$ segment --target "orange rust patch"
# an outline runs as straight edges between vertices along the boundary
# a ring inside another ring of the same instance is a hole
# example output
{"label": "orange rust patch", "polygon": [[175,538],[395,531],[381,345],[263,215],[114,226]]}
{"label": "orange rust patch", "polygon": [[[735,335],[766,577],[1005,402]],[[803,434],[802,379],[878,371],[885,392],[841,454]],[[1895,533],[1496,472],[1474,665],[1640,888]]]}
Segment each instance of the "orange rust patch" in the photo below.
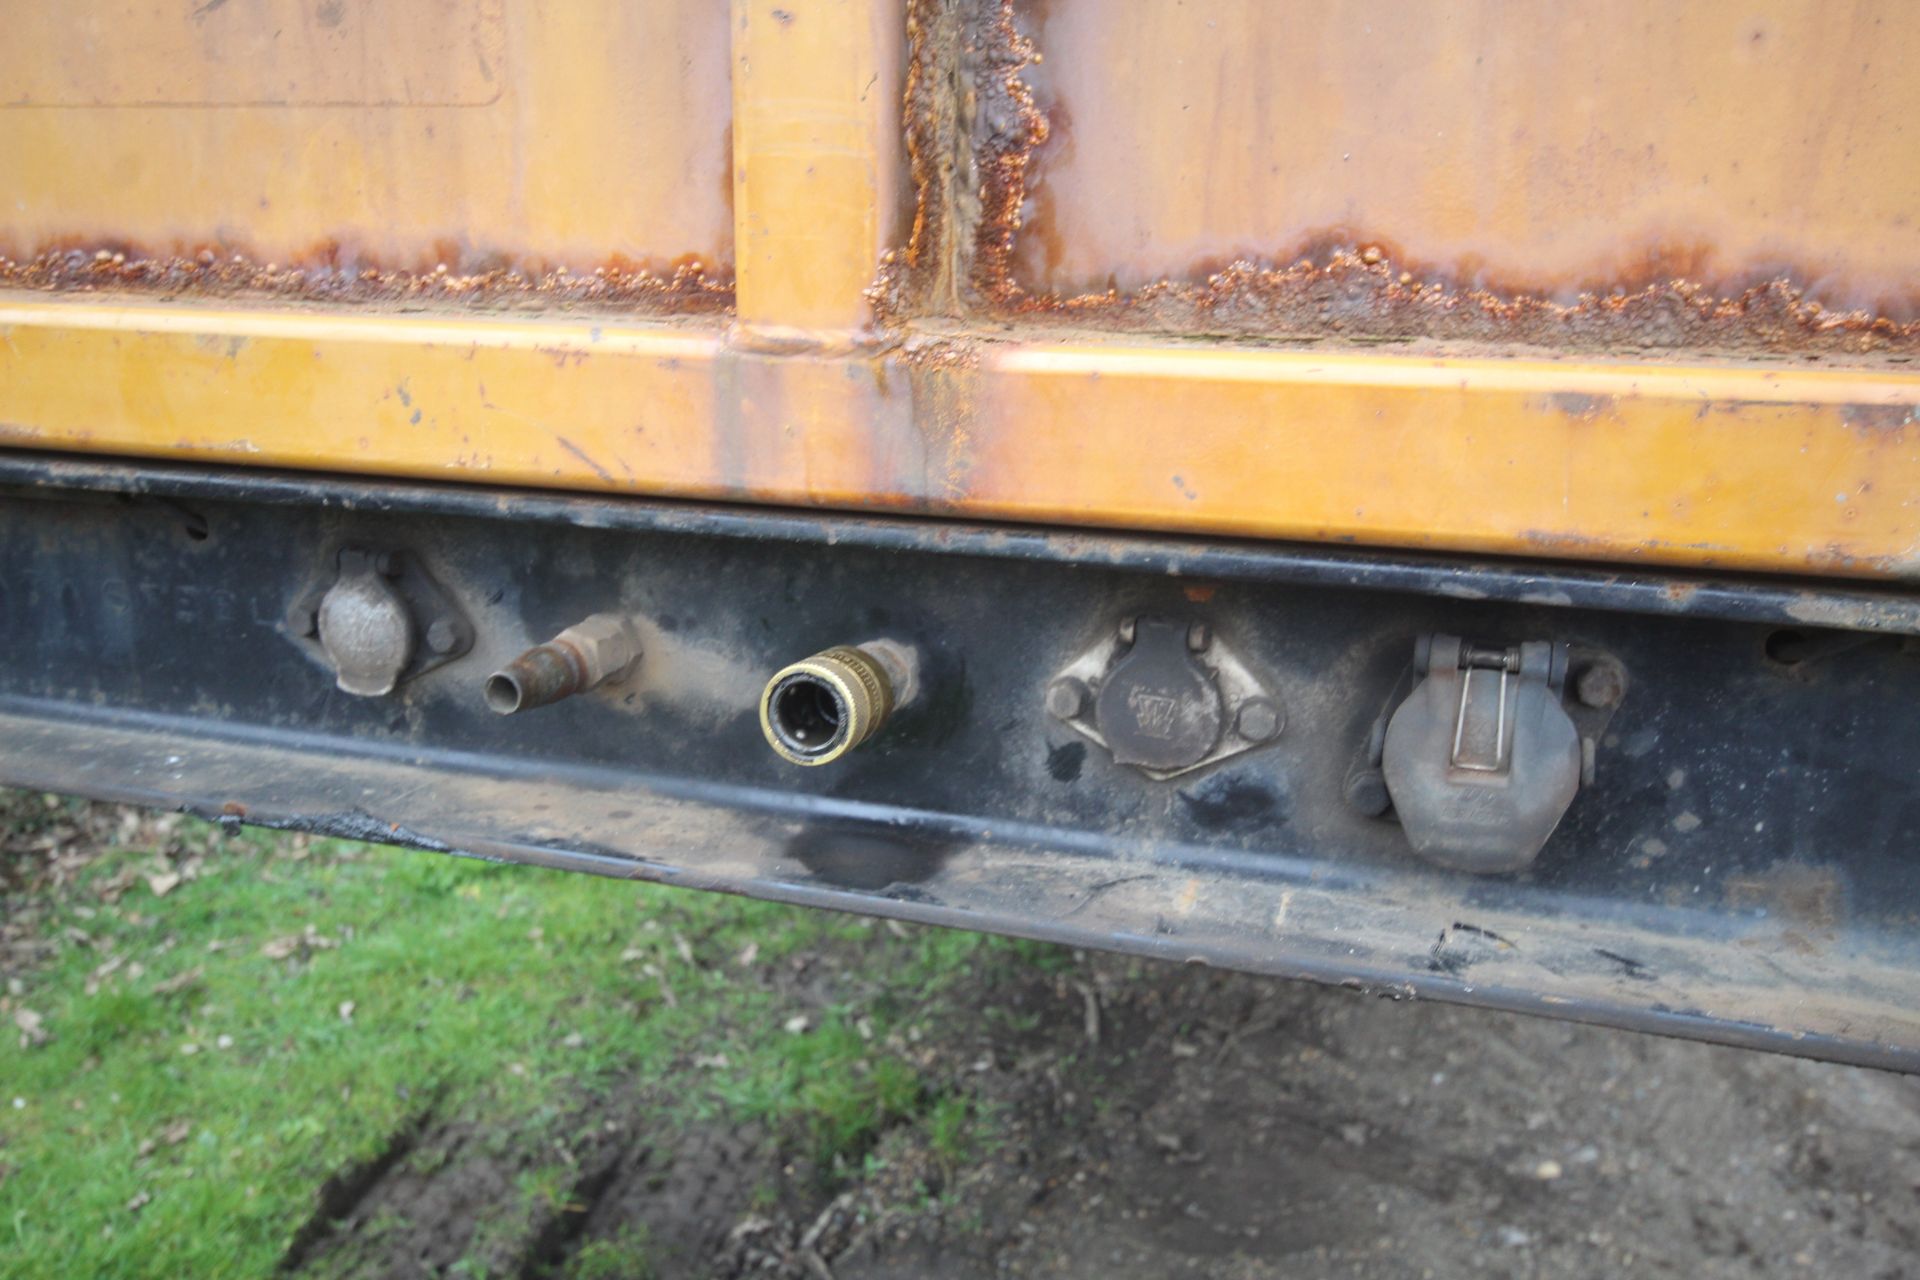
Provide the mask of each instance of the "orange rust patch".
{"label": "orange rust patch", "polygon": [[1863,312],[1835,313],[1808,299],[1800,285],[1785,275],[1726,297],[1683,278],[1603,293],[1585,293],[1573,303],[1464,286],[1433,272],[1417,278],[1389,259],[1369,257],[1343,244],[1276,267],[1240,259],[1195,281],[1162,281],[1131,293],[1111,292],[1067,297],[1030,294],[1008,277],[979,282],[979,292],[997,314],[1030,322],[1141,331],[1167,331],[1309,340],[1402,341],[1421,339],[1590,351],[1698,350],[1840,355],[1920,353],[1920,321],[1902,323]]}
{"label": "orange rust patch", "polygon": [[885,262],[873,293],[878,314],[894,322],[915,315],[956,315],[1017,288],[1010,280],[1014,237],[1020,227],[1026,168],[1050,128],[1021,72],[1040,56],[1015,26],[1013,0],[911,0],[908,15],[909,56],[904,97],[908,161],[915,192],[915,214],[908,246]]}
{"label": "orange rust patch", "polygon": [[355,304],[410,304],[481,310],[571,309],[662,314],[720,314],[733,307],[734,293],[731,276],[713,274],[699,258],[687,257],[660,271],[618,256],[585,272],[562,265],[526,266],[497,255],[464,253],[454,244],[443,245],[435,263],[419,268],[396,268],[372,262],[329,241],[288,262],[264,262],[222,246],[201,246],[189,253],[153,253],[119,242],[103,245],[64,245],[20,258],[0,250],[0,288],[67,293],[121,293],[215,300],[246,299]]}
{"label": "orange rust patch", "polygon": [[1779,862],[1764,872],[1728,878],[1725,893],[1727,905],[1736,910],[1765,910],[1770,916],[1821,931],[1831,930],[1838,925],[1844,913],[1844,888],[1837,872],[1830,868],[1819,868],[1796,862]]}

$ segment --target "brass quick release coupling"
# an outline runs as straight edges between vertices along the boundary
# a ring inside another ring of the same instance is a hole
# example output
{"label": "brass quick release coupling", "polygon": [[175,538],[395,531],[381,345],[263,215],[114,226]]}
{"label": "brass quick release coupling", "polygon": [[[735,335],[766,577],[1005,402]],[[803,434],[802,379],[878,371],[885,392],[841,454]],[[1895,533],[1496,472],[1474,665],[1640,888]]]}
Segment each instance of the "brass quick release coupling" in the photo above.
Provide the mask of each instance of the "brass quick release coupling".
{"label": "brass quick release coupling", "polygon": [[917,662],[913,649],[885,639],[831,648],[782,669],[765,685],[760,706],[761,723],[766,739],[778,755],[792,763],[807,766],[823,765],[838,759],[876,734],[898,707],[914,699]]}
{"label": "brass quick release coupling", "polygon": [[500,715],[509,715],[553,702],[624,677],[638,664],[642,653],[638,630],[631,618],[615,614],[596,614],[560,632],[552,640],[528,650],[485,681],[484,696],[489,708]]}

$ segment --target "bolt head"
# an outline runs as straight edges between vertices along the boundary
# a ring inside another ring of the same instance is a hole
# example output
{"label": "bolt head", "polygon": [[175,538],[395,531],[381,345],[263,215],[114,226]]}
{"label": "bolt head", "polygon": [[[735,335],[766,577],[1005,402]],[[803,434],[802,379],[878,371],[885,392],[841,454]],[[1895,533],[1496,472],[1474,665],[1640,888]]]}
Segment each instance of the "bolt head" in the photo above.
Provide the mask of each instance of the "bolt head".
{"label": "bolt head", "polygon": [[1623,699],[1626,687],[1625,670],[1615,661],[1604,658],[1587,665],[1575,679],[1575,694],[1579,701],[1588,708],[1602,709],[1614,707]]}
{"label": "bolt head", "polygon": [[1203,622],[1195,622],[1189,625],[1187,640],[1189,651],[1197,653],[1206,651],[1211,644],[1211,632],[1209,626]]}
{"label": "bolt head", "polygon": [[1349,776],[1344,786],[1344,797],[1350,808],[1360,815],[1372,818],[1384,815],[1390,806],[1391,800],[1382,772],[1370,769],[1357,772]]}
{"label": "bolt head", "polygon": [[1131,616],[1122,620],[1118,626],[1118,638],[1123,644],[1130,645],[1134,643],[1137,634],[1136,619]]}
{"label": "bolt head", "polygon": [[1278,736],[1283,726],[1284,719],[1278,706],[1272,700],[1265,698],[1252,698],[1241,704],[1236,717],[1236,729],[1240,736],[1248,741],[1258,743],[1270,741]]}
{"label": "bolt head", "polygon": [[292,635],[299,638],[310,638],[317,635],[318,627],[317,608],[310,602],[302,599],[289,608],[286,618],[286,625]]}
{"label": "bolt head", "polygon": [[436,618],[428,628],[426,638],[429,646],[434,653],[441,655],[451,654],[461,644],[463,628],[453,618]]}
{"label": "bolt head", "polygon": [[1085,683],[1077,678],[1064,677],[1053,682],[1048,688],[1046,694],[1046,706],[1049,713],[1059,720],[1072,720],[1082,715],[1087,707],[1089,691]]}

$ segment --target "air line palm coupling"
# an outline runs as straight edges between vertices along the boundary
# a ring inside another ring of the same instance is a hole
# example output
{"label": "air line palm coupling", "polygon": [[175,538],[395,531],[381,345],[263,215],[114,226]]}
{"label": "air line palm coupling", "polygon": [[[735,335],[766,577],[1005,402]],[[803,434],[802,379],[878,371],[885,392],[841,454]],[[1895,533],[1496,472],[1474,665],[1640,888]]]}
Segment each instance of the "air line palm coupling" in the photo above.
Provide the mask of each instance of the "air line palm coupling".
{"label": "air line palm coupling", "polygon": [[808,766],[829,764],[878,734],[895,712],[913,701],[918,693],[919,657],[913,647],[888,639],[872,639],[856,645],[835,646],[783,668],[768,681],[761,698],[760,717],[764,735],[776,753],[791,763]]}

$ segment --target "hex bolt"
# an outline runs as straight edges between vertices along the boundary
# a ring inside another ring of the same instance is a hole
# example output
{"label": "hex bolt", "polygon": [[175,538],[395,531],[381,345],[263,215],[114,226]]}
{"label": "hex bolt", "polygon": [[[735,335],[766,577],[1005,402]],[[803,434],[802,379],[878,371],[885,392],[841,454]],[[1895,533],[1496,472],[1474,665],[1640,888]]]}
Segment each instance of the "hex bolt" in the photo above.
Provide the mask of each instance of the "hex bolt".
{"label": "hex bolt", "polygon": [[297,601],[290,607],[286,616],[286,624],[291,634],[301,638],[309,638],[318,634],[318,616],[316,606],[308,600]]}
{"label": "hex bolt", "polygon": [[1196,621],[1190,625],[1187,638],[1187,646],[1190,651],[1197,653],[1206,651],[1211,644],[1211,631],[1206,623]]}
{"label": "hex bolt", "polygon": [[1262,697],[1253,697],[1242,703],[1236,716],[1236,729],[1241,737],[1251,742],[1262,743],[1270,741],[1278,736],[1284,724],[1284,719],[1278,706],[1272,700]]}
{"label": "hex bolt", "polygon": [[1046,708],[1055,718],[1066,721],[1080,717],[1086,710],[1090,691],[1083,681],[1073,677],[1063,677],[1051,683],[1046,692]]}
{"label": "hex bolt", "polygon": [[1376,818],[1383,816],[1391,805],[1391,799],[1383,775],[1379,770],[1367,769],[1354,772],[1347,778],[1344,788],[1344,797],[1349,807],[1355,812],[1365,817]]}
{"label": "hex bolt", "polygon": [[427,643],[434,653],[444,656],[453,652],[459,647],[462,641],[464,628],[455,619],[443,617],[434,620],[428,628],[426,635]]}
{"label": "hex bolt", "polygon": [[1602,657],[1585,666],[1575,679],[1575,692],[1579,702],[1590,708],[1603,709],[1614,707],[1623,699],[1626,688],[1626,674],[1621,664],[1611,658]]}
{"label": "hex bolt", "polygon": [[1118,628],[1118,637],[1123,644],[1132,645],[1136,637],[1136,619],[1131,616],[1120,621]]}

